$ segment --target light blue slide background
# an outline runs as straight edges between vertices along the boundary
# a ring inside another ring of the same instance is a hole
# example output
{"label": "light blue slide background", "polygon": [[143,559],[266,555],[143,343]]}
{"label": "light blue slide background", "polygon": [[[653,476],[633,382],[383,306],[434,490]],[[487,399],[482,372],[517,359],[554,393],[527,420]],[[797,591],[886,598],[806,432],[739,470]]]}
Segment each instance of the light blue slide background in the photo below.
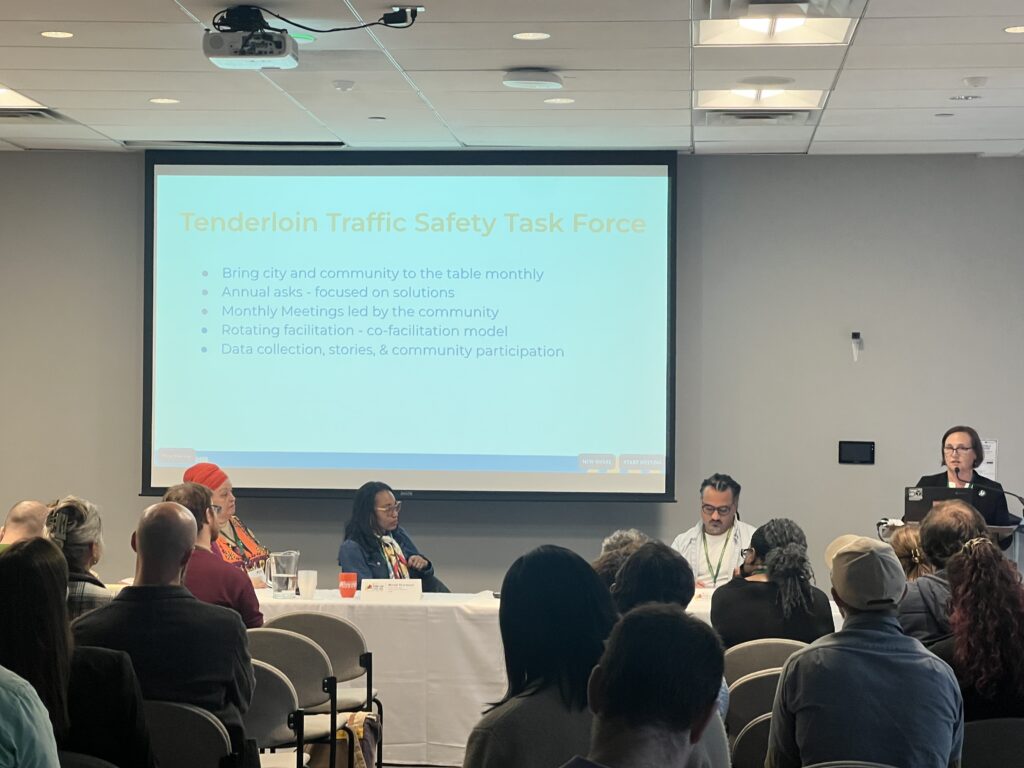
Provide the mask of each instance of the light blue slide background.
{"label": "light blue slide background", "polygon": [[[669,180],[664,176],[554,176],[551,169],[513,169],[515,176],[305,176],[296,168],[288,175],[160,175],[158,166],[155,227],[154,448],[191,448],[213,451],[549,455],[570,456],[582,453],[665,453]],[[565,350],[561,358],[491,359],[221,355],[221,344],[278,344],[398,346],[551,346]],[[542,282],[404,279],[381,281],[224,279],[224,267],[304,269],[534,269],[544,271]],[[509,337],[494,339],[422,337],[294,337],[224,338],[222,323],[277,326],[283,324],[388,325],[508,326]],[[222,317],[222,306],[283,306],[492,307],[501,311],[497,320],[363,319],[246,319]],[[490,238],[471,233],[330,233],[327,211],[355,215],[384,210],[411,219],[417,213],[498,216],[498,224]],[[242,299],[221,297],[224,288],[279,287],[451,288],[455,299]],[[568,231],[574,213],[646,220],[645,234],[510,234],[502,216],[507,210],[545,218],[550,210],[563,217]],[[181,212],[210,216],[297,214],[317,217],[320,227],[316,233],[185,233]]]}

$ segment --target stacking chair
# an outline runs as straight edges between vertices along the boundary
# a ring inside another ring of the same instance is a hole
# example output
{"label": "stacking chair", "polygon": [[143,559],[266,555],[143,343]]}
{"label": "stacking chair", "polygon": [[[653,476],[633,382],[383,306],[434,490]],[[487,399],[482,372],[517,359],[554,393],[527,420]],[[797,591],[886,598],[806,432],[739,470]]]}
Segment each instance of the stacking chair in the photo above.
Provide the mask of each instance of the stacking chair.
{"label": "stacking chair", "polygon": [[261,768],[289,768],[294,764],[295,768],[303,768],[309,758],[304,752],[304,711],[299,707],[297,693],[288,678],[278,669],[262,661],[252,660],[256,683],[251,704],[243,719],[246,735],[255,741],[260,751],[295,745],[295,756],[283,753],[261,755]]}
{"label": "stacking chair", "polygon": [[1024,757],[1024,719],[1014,718],[985,719],[965,723],[964,740],[961,764],[963,768],[987,768],[994,765],[1003,768],[1012,765],[1019,765]]}
{"label": "stacking chair", "polygon": [[[327,705],[327,714],[304,715],[303,720],[303,734],[305,742],[326,741],[330,744],[330,765],[335,766],[337,745],[336,736],[338,728],[336,709],[336,696],[337,684],[329,658],[319,646],[304,636],[286,630],[270,628],[248,629],[248,640],[251,657],[276,668],[283,673],[294,688],[299,708],[311,710],[322,705]],[[341,725],[348,738],[349,765],[353,766],[354,754],[354,735],[347,725]]]}
{"label": "stacking chair", "polygon": [[726,681],[730,686],[740,678],[750,673],[782,666],[792,653],[808,644],[799,641],[777,638],[768,638],[745,642],[728,649],[725,653],[725,669],[724,674]]}
{"label": "stacking chair", "polygon": [[761,715],[771,713],[782,668],[775,668],[752,673],[740,678],[729,687],[730,700],[725,722],[731,748],[744,727]]}
{"label": "stacking chair", "polygon": [[732,768],[763,768],[768,749],[771,720],[771,712],[758,716],[749,722],[737,735],[732,747]]}
{"label": "stacking chair", "polygon": [[[379,730],[377,746],[377,765],[381,767],[383,744],[383,707],[373,686],[373,653],[367,650],[365,639],[356,625],[345,619],[327,614],[310,612],[298,612],[281,615],[267,622],[264,627],[287,630],[303,635],[321,647],[330,659],[334,674],[338,681],[337,696],[337,708],[338,712],[369,711],[376,705]],[[342,684],[365,676],[365,687],[350,687]],[[325,705],[310,710],[315,713],[326,712]]]}
{"label": "stacking chair", "polygon": [[221,760],[232,753],[230,737],[224,725],[211,713],[193,705],[159,701],[144,701],[145,715],[151,741],[151,748],[161,768],[219,768]]}

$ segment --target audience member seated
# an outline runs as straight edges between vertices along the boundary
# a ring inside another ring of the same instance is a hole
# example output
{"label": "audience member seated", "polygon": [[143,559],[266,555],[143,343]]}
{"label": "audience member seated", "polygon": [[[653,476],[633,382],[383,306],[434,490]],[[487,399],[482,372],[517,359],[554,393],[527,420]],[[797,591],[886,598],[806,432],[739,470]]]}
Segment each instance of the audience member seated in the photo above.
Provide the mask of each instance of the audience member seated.
{"label": "audience member seated", "polygon": [[185,573],[184,586],[201,601],[233,609],[240,615],[246,627],[253,628],[262,626],[264,621],[251,580],[238,568],[225,563],[212,549],[221,534],[215,518],[221,509],[211,504],[212,493],[208,488],[197,483],[183,483],[167,489],[162,500],[180,504],[191,512],[197,523],[196,543]]}
{"label": "audience member seated", "polygon": [[59,749],[91,755],[124,768],[154,766],[138,682],[128,656],[122,652],[81,646],[72,648],[65,598],[68,586],[67,561],[54,544],[39,537],[14,544],[0,558],[0,664],[31,682],[47,710]]}
{"label": "audience member seated", "polygon": [[689,563],[695,575],[697,586],[701,588],[714,588],[729,581],[742,560],[742,550],[748,547],[754,527],[739,520],[738,501],[742,486],[727,474],[716,473],[704,480],[700,486],[701,520],[695,526],[676,537],[671,547],[681,553]]}
{"label": "audience member seated", "polygon": [[718,684],[724,669],[722,645],[715,634],[704,622],[688,616],[678,606],[653,604],[637,608],[622,617],[613,629],[605,651],[591,675],[588,689],[590,708],[595,717],[588,758],[576,757],[563,768],[646,768],[650,766],[681,766],[690,764],[693,746],[698,743],[705,729],[714,717]]}
{"label": "audience member seated", "polygon": [[934,573],[922,576],[908,585],[906,596],[899,606],[899,619],[905,633],[928,644],[947,637],[951,632],[949,621],[949,605],[950,591],[945,568],[947,560],[961,549],[966,542],[974,538],[987,536],[987,528],[981,515],[969,504],[959,499],[935,503],[920,524],[921,548],[928,561],[936,569]]}
{"label": "audience member seated", "polygon": [[0,552],[16,542],[29,538],[46,536],[45,521],[50,509],[42,502],[31,500],[25,500],[16,503],[9,511],[4,523],[0,528]]}
{"label": "audience member seated", "polygon": [[69,586],[67,600],[69,616],[72,620],[111,601],[114,595],[91,570],[100,560],[103,550],[102,524],[98,509],[91,501],[71,496],[65,496],[54,503],[45,521],[50,538],[61,550],[67,562],[69,573]]}
{"label": "audience member seated", "polygon": [[643,544],[650,540],[648,536],[637,529],[619,529],[614,532],[604,539],[599,557],[591,564],[594,569],[609,588],[614,584],[616,574],[628,557],[636,551]]}
{"label": "audience member seated", "polygon": [[182,482],[194,482],[205,486],[213,492],[212,503],[221,509],[216,521],[221,535],[215,540],[216,550],[224,561],[246,572],[257,589],[267,587],[264,571],[264,567],[269,555],[269,550],[261,545],[252,532],[235,513],[236,500],[231,482],[226,473],[216,464],[204,462],[194,465],[185,471]]}
{"label": "audience member seated", "polygon": [[[621,568],[612,591],[618,609],[623,615],[643,603],[656,603],[676,605],[685,610],[695,595],[694,576],[689,564],[678,552],[661,542],[653,541],[643,545]],[[729,696],[728,684],[722,676],[718,698],[718,712],[691,756],[691,765],[729,766],[729,753],[723,721],[728,710]]]}
{"label": "audience member seated", "polygon": [[194,515],[177,503],[161,502],[145,509],[131,541],[137,554],[134,584],[121,590],[111,603],[79,618],[72,627],[76,643],[126,651],[130,657],[146,700],[161,700],[191,704],[210,711],[225,724],[237,753],[245,747],[242,716],[250,704],[254,681],[245,628],[237,611],[199,601],[182,584],[183,574],[194,548],[197,530]]}
{"label": "audience member seated", "polygon": [[888,541],[893,548],[903,568],[908,582],[913,582],[921,577],[935,572],[935,568],[926,559],[921,545],[920,528],[916,525],[906,525],[898,528],[893,532]]}
{"label": "audience member seated", "polygon": [[931,650],[950,665],[955,672],[963,695],[965,721],[998,718],[1024,718],[1024,657],[1020,652],[1024,647],[1024,589],[1019,572],[990,539],[978,538],[966,543],[962,551],[949,559],[946,566],[951,592],[950,622],[953,635],[931,646]]}
{"label": "audience member seated", "polygon": [[47,711],[31,684],[14,673],[0,666],[0,765],[22,768],[59,768],[57,749]]}
{"label": "audience member seated", "polygon": [[409,535],[398,525],[402,502],[396,500],[393,490],[384,482],[370,481],[358,489],[353,500],[351,515],[345,527],[345,537],[339,549],[338,563],[344,572],[356,572],[359,586],[364,578],[383,579],[421,579],[424,592],[448,592],[447,588],[435,575],[432,563],[419,552]]}
{"label": "audience member seated", "polygon": [[915,639],[902,634],[895,608],[906,590],[906,578],[891,546],[875,539],[848,535],[835,539],[826,550],[826,561],[832,578],[832,594],[845,620],[842,630],[819,639],[790,656],[783,666],[774,704],[766,768],[792,768],[831,761],[861,761],[917,768],[945,768],[959,765],[963,738],[963,710],[961,694],[951,669]]}
{"label": "audience member seated", "polygon": [[827,595],[813,585],[813,570],[807,556],[807,544],[805,534],[796,523],[787,519],[774,519],[755,530],[751,538],[751,546],[745,550],[739,575],[713,593],[710,615],[712,626],[717,630],[726,648],[748,641],[763,638],[787,638],[808,643],[835,630],[833,615]]}
{"label": "audience member seated", "polygon": [[502,582],[499,620],[508,684],[506,693],[498,703],[494,703],[470,733],[463,768],[554,768],[589,749],[592,716],[587,706],[587,682],[591,671],[599,659],[616,616],[609,592],[587,562],[570,550],[554,546],[542,546],[515,560]]}

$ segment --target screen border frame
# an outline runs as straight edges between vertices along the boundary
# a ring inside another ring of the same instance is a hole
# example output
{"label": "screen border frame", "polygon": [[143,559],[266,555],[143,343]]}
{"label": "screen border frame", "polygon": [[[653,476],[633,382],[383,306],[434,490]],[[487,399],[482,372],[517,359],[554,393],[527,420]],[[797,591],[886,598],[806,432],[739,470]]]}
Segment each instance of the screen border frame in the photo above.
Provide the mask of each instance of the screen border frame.
{"label": "screen border frame", "polygon": [[[667,203],[668,238],[666,259],[667,305],[665,490],[660,493],[641,493],[437,490],[396,489],[396,495],[403,499],[482,501],[648,502],[675,503],[676,415],[677,198],[677,152],[661,150],[597,151],[516,150],[504,151],[308,151],[268,150],[146,150],[145,157],[144,225],[143,385],[141,496],[162,496],[166,486],[153,486],[151,472],[154,298],[155,166],[160,165],[306,165],[310,166],[487,165],[649,165],[664,165],[669,186]],[[329,489],[237,487],[233,490],[239,497],[268,498],[351,499],[357,489]]]}

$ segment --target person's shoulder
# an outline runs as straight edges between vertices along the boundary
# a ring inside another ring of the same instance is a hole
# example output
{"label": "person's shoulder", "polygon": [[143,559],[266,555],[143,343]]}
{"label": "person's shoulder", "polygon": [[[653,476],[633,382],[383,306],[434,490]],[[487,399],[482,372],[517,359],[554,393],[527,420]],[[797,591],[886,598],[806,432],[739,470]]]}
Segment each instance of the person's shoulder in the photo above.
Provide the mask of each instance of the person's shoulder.
{"label": "person's shoulder", "polygon": [[993,479],[988,478],[976,472],[975,471],[974,480],[974,484],[994,489],[1002,489],[1002,485],[1000,483]]}
{"label": "person's shoulder", "polygon": [[499,730],[512,729],[517,730],[523,726],[524,722],[532,722],[537,718],[547,719],[560,712],[566,711],[558,686],[554,685],[519,694],[502,703],[483,715],[476,728],[480,730]]}
{"label": "person's shoulder", "polygon": [[677,535],[671,545],[673,549],[679,550],[683,547],[690,541],[695,540],[703,524],[698,522],[697,524]]}

